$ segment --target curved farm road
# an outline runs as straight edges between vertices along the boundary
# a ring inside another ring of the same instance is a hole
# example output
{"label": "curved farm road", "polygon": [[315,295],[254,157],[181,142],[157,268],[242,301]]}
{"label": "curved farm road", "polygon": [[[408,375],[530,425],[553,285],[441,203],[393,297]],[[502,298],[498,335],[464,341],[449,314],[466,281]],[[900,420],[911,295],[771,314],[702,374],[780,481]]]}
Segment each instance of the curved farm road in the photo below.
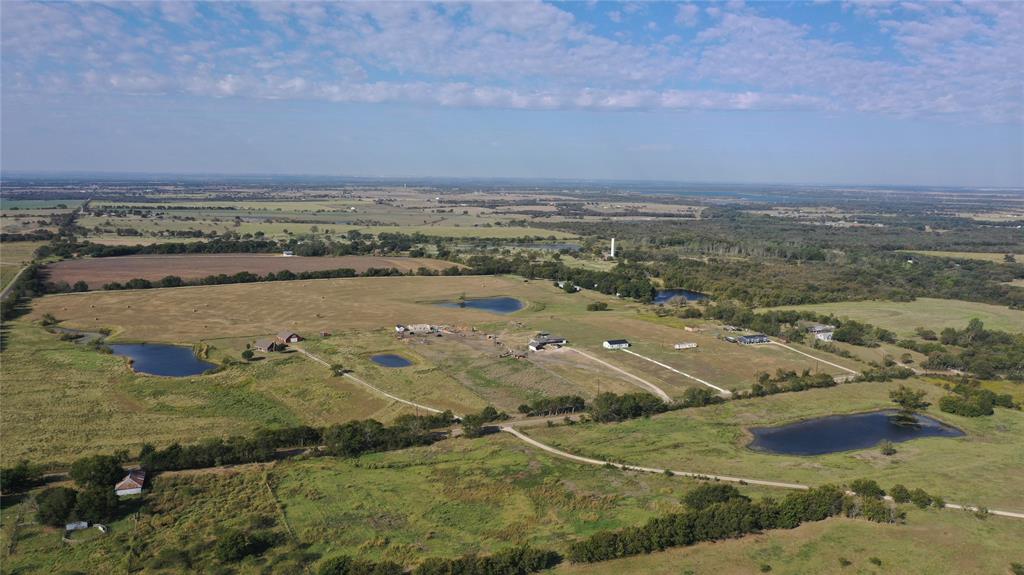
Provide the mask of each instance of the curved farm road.
{"label": "curved farm road", "polygon": [[[622,464],[580,456],[566,452],[538,441],[530,437],[511,426],[500,426],[501,431],[509,433],[530,445],[563,458],[591,465],[600,466],[611,465],[622,469],[647,473],[664,474],[665,469]],[[772,481],[674,470],[668,470],[674,475],[702,479],[706,479],[771,487],[800,490],[808,490],[810,486],[801,484]],[[1024,519],[1024,513],[988,509],[988,514],[1019,519]],[[970,511],[977,511],[978,507],[949,503],[945,503],[945,508]],[[892,501],[891,497],[885,496],[886,500]]]}
{"label": "curved farm road", "polygon": [[[536,440],[509,425],[501,425],[499,429],[510,434],[531,446],[565,459],[596,466],[611,465],[622,469],[646,473],[665,474],[665,469],[622,464],[580,456],[566,452]],[[673,470],[668,470],[674,475],[699,479],[724,481],[729,482],[787,489],[806,490],[810,488],[808,485],[694,472]],[[350,374],[345,374],[345,376],[393,400],[439,414],[441,410],[406,400],[386,392]],[[988,509],[988,513],[993,515],[1020,519],[1024,519],[1024,513]],[[308,358],[326,367],[331,368],[330,363],[296,346],[292,347]],[[945,503],[946,508],[970,511],[977,511],[978,507],[949,503]],[[640,379],[609,364],[605,364],[636,379]],[[576,351],[601,363],[606,363],[583,352]],[[655,385],[647,384],[659,390]],[[892,500],[887,495],[885,499]]]}

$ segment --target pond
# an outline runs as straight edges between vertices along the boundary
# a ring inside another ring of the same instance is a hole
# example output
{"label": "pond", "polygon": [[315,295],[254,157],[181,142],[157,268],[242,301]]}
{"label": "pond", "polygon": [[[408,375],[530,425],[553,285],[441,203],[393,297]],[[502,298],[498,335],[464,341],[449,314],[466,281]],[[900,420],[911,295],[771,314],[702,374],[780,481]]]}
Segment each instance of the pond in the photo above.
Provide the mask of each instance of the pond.
{"label": "pond", "polygon": [[393,368],[401,368],[413,365],[413,362],[403,356],[395,354],[379,354],[371,356],[370,359],[375,363],[384,367]]}
{"label": "pond", "polygon": [[657,290],[653,303],[656,304],[664,304],[676,297],[682,297],[689,301],[698,301],[707,299],[708,295],[701,293],[679,288],[674,289],[667,289]]}
{"label": "pond", "polygon": [[181,346],[158,344],[115,344],[109,346],[115,355],[129,357],[132,361],[132,368],[137,372],[155,375],[180,377],[198,375],[217,367],[215,364],[199,359],[190,348]]}
{"label": "pond", "polygon": [[924,437],[957,437],[965,435],[962,431],[927,416],[917,415],[918,426],[898,425],[891,420],[896,410],[884,410],[874,412],[846,415],[829,416],[802,421],[784,426],[751,428],[754,439],[749,445],[751,449],[779,454],[796,455],[815,455],[868,448],[876,445],[885,440],[897,443]]}
{"label": "pond", "polygon": [[436,305],[448,307],[470,308],[497,313],[501,313],[505,314],[514,312],[523,308],[524,304],[520,300],[510,297],[491,297],[487,298],[467,299],[463,301],[451,302],[442,302]]}

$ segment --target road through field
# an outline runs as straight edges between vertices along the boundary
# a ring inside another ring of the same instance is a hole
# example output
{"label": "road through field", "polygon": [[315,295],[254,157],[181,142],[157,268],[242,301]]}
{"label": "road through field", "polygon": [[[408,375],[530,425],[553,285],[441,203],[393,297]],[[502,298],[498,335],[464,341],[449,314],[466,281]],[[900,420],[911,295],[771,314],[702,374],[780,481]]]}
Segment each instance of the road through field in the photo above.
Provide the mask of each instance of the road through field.
{"label": "road through field", "polygon": [[639,382],[667,403],[671,403],[672,399],[667,393],[655,385],[643,379],[620,368],[604,361],[588,353],[573,347],[567,347],[563,349],[571,350],[605,366],[634,380]]}
{"label": "road through field", "polygon": [[675,368],[648,357],[642,355],[627,349],[623,349],[622,351],[646,360],[659,366],[686,377],[713,389],[717,390],[722,395],[727,396],[731,396],[732,392],[729,391],[696,377],[681,371]]}
{"label": "road through field", "polygon": [[[434,413],[442,413],[442,410],[427,406],[404,399],[391,394],[357,377],[350,373],[346,373],[342,375],[374,391],[379,394],[395,401]],[[297,346],[292,345],[291,347],[308,358],[332,370],[331,364],[320,358]],[[462,417],[457,414],[456,417]]]}
{"label": "road through field", "polygon": [[818,361],[845,371],[850,374],[857,375],[857,371],[845,367],[811,355],[785,344],[775,341],[770,341],[770,343],[784,348]]}

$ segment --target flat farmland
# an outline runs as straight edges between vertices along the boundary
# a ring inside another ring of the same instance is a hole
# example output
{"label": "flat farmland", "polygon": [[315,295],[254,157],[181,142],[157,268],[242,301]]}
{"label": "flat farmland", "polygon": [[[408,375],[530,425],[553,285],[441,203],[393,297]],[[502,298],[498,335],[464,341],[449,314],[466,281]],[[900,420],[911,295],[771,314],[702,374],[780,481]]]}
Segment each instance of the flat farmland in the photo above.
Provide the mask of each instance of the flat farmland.
{"label": "flat farmland", "polygon": [[963,329],[972,318],[979,318],[990,329],[1012,332],[1024,332],[1024,311],[1010,309],[1003,306],[957,300],[926,298],[918,298],[911,302],[865,301],[846,302],[792,306],[782,306],[774,309],[808,310],[823,314],[833,314],[868,323],[891,330],[902,336],[913,336],[916,326],[939,331],[946,327]]}
{"label": "flat farmland", "polygon": [[46,242],[4,242],[0,247],[0,288],[5,287],[12,281],[22,267],[33,259],[35,250],[40,246],[46,244]]}
{"label": "flat farmland", "polygon": [[[309,334],[325,330],[338,333],[355,330],[375,330],[401,323],[423,323],[457,325],[480,325],[497,322],[506,324],[531,318],[582,314],[590,301],[610,299],[598,294],[578,294],[569,296],[546,281],[529,282],[510,276],[397,276],[293,281],[141,290],[107,291],[45,296],[34,301],[30,319],[37,320],[45,313],[52,313],[66,327],[89,329],[108,327],[114,330],[114,341],[142,341],[190,343],[216,337],[258,337],[289,329]],[[517,298],[527,304],[523,311],[505,315],[471,309],[434,305],[439,301],[454,301],[463,295],[469,298],[508,296]]]}
{"label": "flat farmland", "polygon": [[[909,253],[935,257],[942,257],[956,259],[968,259],[986,261],[998,263],[1005,263],[1005,256],[1009,252],[997,252],[993,253],[985,252],[960,252],[944,251],[908,250],[904,253]],[[1017,253],[1013,256],[1024,259],[1024,254]]]}
{"label": "flat farmland", "polygon": [[248,272],[260,275],[287,270],[297,273],[301,272],[350,268],[362,273],[371,268],[394,268],[406,273],[423,267],[433,270],[442,270],[459,264],[427,258],[364,256],[303,257],[257,254],[189,254],[185,255],[141,255],[65,260],[45,266],[49,281],[73,283],[80,280],[85,281],[94,290],[109,282],[125,282],[136,277],[155,281],[169,275],[174,275],[187,280],[192,280],[220,274],[232,275],[241,272]]}
{"label": "flat farmland", "polygon": [[[3,382],[0,433],[5,438],[1,464],[6,467],[25,457],[37,463],[69,463],[83,454],[109,453],[121,448],[136,450],[145,442],[161,445],[246,433],[260,427],[297,424],[324,425],[371,417],[387,422],[405,409],[345,378],[331,377],[327,369],[296,354],[278,354],[274,359],[233,366],[218,373],[194,377],[166,378],[134,373],[125,358],[102,353],[65,341],[34,326],[14,321],[2,359]],[[212,341],[211,359],[219,360],[228,355],[237,358],[243,342]]]}
{"label": "flat farmland", "polygon": [[[583,315],[570,322],[550,318],[535,322],[545,330],[568,338],[573,346],[582,348],[601,359],[650,381],[674,397],[680,397],[688,387],[704,387],[700,383],[630,354],[605,350],[601,345],[604,339],[626,338],[633,344],[631,351],[656,360],[725,389],[747,389],[754,383],[761,372],[773,374],[779,369],[801,371],[805,369],[840,375],[849,373],[775,345],[742,345],[729,343],[715,337],[714,323],[692,321],[706,331],[696,333],[684,331],[680,322],[643,315],[602,312]],[[858,362],[815,350],[804,349],[807,353],[857,371],[866,367]],[[672,345],[681,342],[698,343],[697,349],[673,350]]]}

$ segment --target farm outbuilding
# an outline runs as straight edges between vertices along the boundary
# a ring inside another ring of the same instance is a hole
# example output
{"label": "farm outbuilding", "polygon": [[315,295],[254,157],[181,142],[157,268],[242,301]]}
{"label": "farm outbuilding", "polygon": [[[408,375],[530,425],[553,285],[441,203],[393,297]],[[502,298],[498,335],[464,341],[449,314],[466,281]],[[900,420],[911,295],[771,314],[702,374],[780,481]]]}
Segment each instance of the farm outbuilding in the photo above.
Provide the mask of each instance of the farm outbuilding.
{"label": "farm outbuilding", "polygon": [[531,351],[539,351],[548,346],[560,347],[567,344],[568,340],[565,338],[556,336],[552,336],[548,334],[539,334],[530,340],[528,346]]}
{"label": "farm outbuilding", "polygon": [[698,343],[689,342],[680,343],[674,344],[673,348],[677,350],[693,349],[698,347]]}
{"label": "farm outbuilding", "polygon": [[607,340],[602,343],[603,347],[607,349],[625,349],[630,347],[631,345],[629,341],[624,339],[615,339],[611,340]]}
{"label": "farm outbuilding", "polygon": [[770,343],[769,339],[766,335],[762,334],[754,334],[750,335],[746,335],[740,336],[736,338],[738,343],[746,345],[755,344],[761,344]]}
{"label": "farm outbuilding", "polygon": [[268,353],[269,352],[281,351],[287,347],[286,345],[275,339],[264,339],[255,342],[254,347],[257,351]]}
{"label": "farm outbuilding", "polygon": [[120,482],[115,485],[115,492],[117,496],[123,496],[139,494],[141,493],[145,482],[146,472],[140,469],[131,470]]}
{"label": "farm outbuilding", "polygon": [[296,343],[302,341],[303,338],[298,334],[293,332],[286,331],[277,333],[277,340],[282,343]]}

